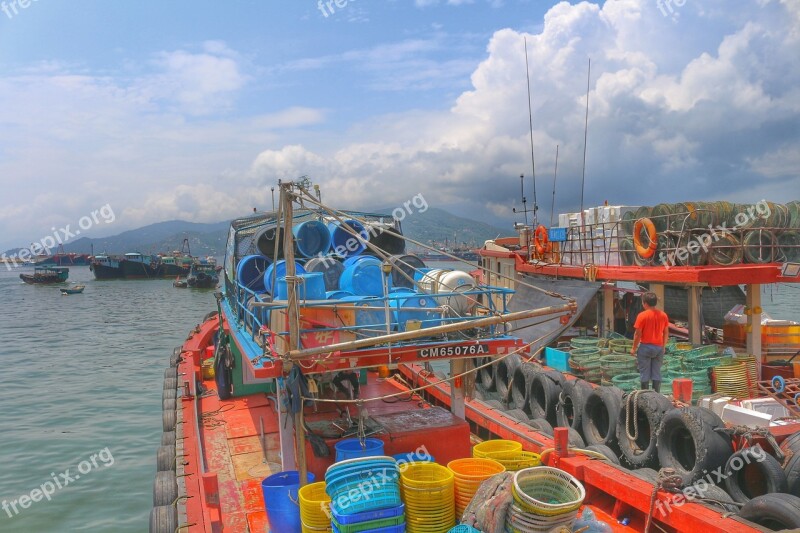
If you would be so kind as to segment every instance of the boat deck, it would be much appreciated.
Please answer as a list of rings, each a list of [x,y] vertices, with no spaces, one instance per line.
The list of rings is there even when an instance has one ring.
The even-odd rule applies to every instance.
[[[260,393],[222,401],[216,394],[217,387],[213,379],[201,381],[207,392],[201,393],[197,403],[187,396],[183,401],[183,432],[187,446],[183,451],[189,476],[185,478],[187,495],[208,493],[208,481],[191,474],[200,470],[199,450],[188,448],[198,440],[192,438],[195,404],[200,422],[197,427],[203,446],[202,455],[206,470],[215,474],[219,497],[219,509],[203,508],[214,527],[207,529],[200,524],[190,525],[190,531],[222,531],[236,533],[269,532],[260,482],[270,475],[281,471],[281,451],[275,395]],[[373,401],[365,405],[369,415],[368,426],[381,431],[373,437],[384,440],[386,454],[408,453],[423,445],[435,457],[447,460],[470,454],[470,434],[468,424],[440,408],[434,408],[420,397],[408,395],[391,402]],[[306,408],[305,420],[315,433],[324,435],[332,426],[331,422],[341,422],[340,414],[332,403],[318,403],[316,409]],[[395,379],[379,379],[376,374],[370,373],[367,383],[360,386],[361,398],[375,398],[403,392],[408,389]],[[336,438],[324,438],[331,454],[327,457],[315,457],[311,446],[307,443],[308,468],[319,480],[324,479],[325,469],[334,462]],[[179,375],[198,375],[199,368],[190,354],[194,349],[193,337],[184,348],[190,348],[178,368]],[[354,420],[357,416],[355,405],[349,409]],[[189,498],[186,506],[200,504]],[[330,393],[323,392],[323,397],[330,397]]]

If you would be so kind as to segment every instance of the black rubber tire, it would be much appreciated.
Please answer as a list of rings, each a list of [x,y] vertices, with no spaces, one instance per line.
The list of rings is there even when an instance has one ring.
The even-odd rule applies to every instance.
[[[552,424],[557,424],[556,415],[556,407],[558,403],[561,390],[560,382],[553,377],[550,372],[537,374],[533,379],[531,384],[529,400],[531,413],[531,418],[544,418]]]
[[[494,370],[497,364],[493,364],[493,365],[482,368],[478,371],[478,378],[485,391],[488,392],[496,391],[494,375],[495,370]],[[492,358],[485,358],[482,364],[484,364]]]
[[[524,422],[528,422],[530,419],[527,413],[526,413],[521,409],[513,409],[502,413],[505,415],[519,421]]]
[[[151,510],[149,524],[149,533],[174,533],[178,528],[178,515],[176,506],[168,505],[170,506],[161,506],[155,507]]]
[[[176,442],[176,435],[174,430],[172,431],[167,431],[162,433],[161,442],[161,446],[175,446]]]
[[[744,519],[774,531],[786,529],[795,530],[800,527],[800,498],[789,495],[768,494],[754,498],[745,504],[738,515]]]
[[[620,411],[623,391],[616,387],[600,387],[593,390],[587,398],[584,407],[582,421],[582,432],[585,442],[589,445],[602,444],[608,446],[616,451],[617,444],[616,433]]]
[[[511,390],[511,396],[517,408],[521,409],[529,415],[531,414],[530,399],[530,389],[534,376],[542,371],[541,366],[528,362],[523,362],[515,371],[512,379]]]
[[[630,470],[631,474],[636,477],[652,484],[656,483],[658,476],[658,472],[651,468],[643,467],[645,468],[641,468]]]
[[[504,405],[498,400],[488,400],[484,402],[489,408],[500,410],[504,410]]]
[[[587,397],[591,392],[592,388],[590,384],[582,380],[566,380],[562,386],[562,390],[559,396],[559,401],[556,407],[556,422],[559,427],[571,427],[580,432],[582,431],[581,423],[585,401]]]
[[[178,355],[180,354],[182,350],[182,346],[175,346],[173,350],[172,355]]]
[[[171,389],[177,389],[177,378],[165,378],[163,384],[163,388],[164,390]]]
[[[180,361],[181,361],[181,357],[180,352],[176,354],[173,354],[170,358],[170,367],[176,368],[176,372],[177,370],[177,366]]]
[[[176,399],[166,399],[162,400],[162,410],[165,411],[174,411],[178,408],[177,407]]]
[[[713,472],[724,465],[734,452],[729,437],[715,432],[702,413],[705,409],[694,407],[684,407],[669,411],[664,417],[657,437],[658,457],[661,467],[673,469],[683,480],[684,486],[688,486],[705,475],[705,472]]]
[[[177,417],[176,411],[173,410],[169,411],[162,411],[162,428],[164,432],[174,431],[176,427]]]
[[[787,492],[792,495],[800,497],[800,452],[796,452],[785,466],[784,470],[787,480]]]
[[[205,315],[202,321],[203,323],[218,315],[218,312],[216,311],[212,311]]]
[[[178,496],[178,488],[176,474],[172,471],[160,471],[156,473],[153,489],[153,506],[171,505],[175,502]]]
[[[783,452],[788,455],[790,451],[795,454],[800,454],[800,432],[797,432],[786,438],[781,444],[780,447]]]
[[[527,424],[539,432],[549,437],[553,437],[553,428],[547,420],[543,418],[538,418],[532,419]]]
[[[724,481],[726,491],[735,502],[744,503],[755,497],[771,493],[787,493],[787,477],[778,461],[761,448],[756,454],[753,448],[743,448],[732,455],[728,460],[725,467],[726,477]],[[737,459],[741,466],[736,469]]]
[[[657,449],[657,434],[661,421],[666,413],[674,408],[671,402],[663,395],[654,391],[647,391],[638,394],[636,414],[630,417],[636,416],[638,427],[637,439],[633,442],[627,437],[626,419],[626,410],[630,394],[623,398],[617,426],[617,439],[622,462],[633,469],[644,468],[659,468]],[[631,409],[633,409],[633,400],[631,400]]]
[[[599,444],[595,445],[590,445],[585,448],[586,450],[593,451],[599,453],[608,458],[609,462],[616,465],[620,465],[620,461],[618,456],[612,449],[605,445]]]
[[[157,451],[157,471],[174,471],[176,467],[176,452],[174,444],[173,446],[160,446]]]
[[[165,369],[164,374],[164,378],[177,378],[177,368],[175,367],[169,367]]]
[[[725,512],[739,513],[740,506],[733,504],[733,500],[729,494],[722,488],[718,486],[709,484],[706,489],[700,496],[700,498],[707,498],[711,500],[716,500],[716,502],[706,501],[699,501],[697,502],[715,509],[721,509]],[[730,502],[729,506],[724,504]]]
[[[577,430],[571,427],[568,427],[569,437],[569,443],[571,447],[580,448],[585,448],[585,442],[583,438]]]
[[[169,399],[174,400],[177,398],[177,390],[175,389],[164,389],[162,393],[162,402]]]
[[[494,378],[496,390],[500,395],[503,401],[509,401],[510,387],[515,372],[521,363],[521,358],[515,354],[504,359],[495,365],[495,374]]]

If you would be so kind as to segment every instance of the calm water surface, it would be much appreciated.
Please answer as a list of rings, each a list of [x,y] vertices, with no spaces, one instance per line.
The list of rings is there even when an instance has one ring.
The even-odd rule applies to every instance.
[[[3,367],[0,379],[0,498],[6,502],[9,511],[0,510],[0,532],[96,531],[123,532],[147,532],[156,455],[161,433],[161,397],[163,374],[172,350],[215,304],[212,292],[172,288],[171,280],[137,281],[94,281],[88,267],[72,267],[69,280],[87,284],[83,295],[61,296],[58,288],[23,285],[18,277],[21,268],[10,272],[0,266],[0,361]],[[763,293],[763,307],[775,318],[800,320],[800,289],[780,285]],[[63,483],[68,468],[71,481],[46,499],[33,491],[56,478]],[[25,495],[40,498],[23,509],[18,500]],[[433,268],[467,268],[458,264],[432,263]],[[17,500],[17,515],[9,503]]]
[[[172,348],[182,343],[188,333],[216,305],[212,292],[173,288],[171,280],[133,281],[95,281],[88,267],[70,267],[70,280],[87,284],[83,295],[62,296],[56,287],[24,285],[18,277],[21,268],[10,272],[0,265],[0,361],[3,367],[0,376],[0,499],[7,501],[8,511],[0,509],[0,532],[98,531],[147,532],[156,454],[161,434],[161,395],[164,369],[168,366]],[[49,481],[54,485],[51,473],[61,482],[75,478],[53,493],[49,501],[33,491]],[[19,498],[25,494],[42,500],[28,503],[27,510],[20,507]],[[17,500],[17,515],[9,502]],[[70,469],[67,477],[58,476]]]

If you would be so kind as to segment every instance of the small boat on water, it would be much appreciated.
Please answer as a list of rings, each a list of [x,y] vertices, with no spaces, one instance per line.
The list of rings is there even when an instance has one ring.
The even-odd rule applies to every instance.
[[[539,360],[540,348],[572,326],[591,295],[569,294],[570,280],[541,290],[520,276],[532,264],[512,243],[527,245],[528,237],[494,241],[481,250],[484,283],[461,271],[428,268],[397,245],[390,251],[374,244],[387,234],[371,230],[382,215],[334,211],[320,204],[309,183],[281,183],[280,212],[256,215],[232,221],[217,312],[209,313],[173,353],[164,380],[161,446],[158,450],[150,532],[186,532],[419,531],[447,533],[461,519],[460,531],[548,531],[556,525],[577,526],[576,512],[592,531],[754,533],[765,529],[800,528],[800,500],[791,494],[766,494],[766,475],[780,477],[781,464],[772,456],[793,457],[784,467],[792,492],[800,488],[800,426],[797,419],[756,431],[725,425],[714,410],[692,405],[692,385],[714,354],[705,352],[690,359],[669,395],[647,390],[624,397],[621,388],[576,377],[562,359]],[[480,509],[499,508],[491,493],[478,498],[474,485],[504,469],[507,497],[498,527],[488,528]],[[629,347],[624,338],[574,338],[584,352]],[[770,467],[744,468],[750,438],[764,446],[756,451]],[[433,466],[398,467],[400,457],[424,456]],[[714,485],[708,472],[728,473],[724,484]],[[609,358],[608,364],[628,365],[630,354]],[[402,235],[399,221],[393,220],[392,241]],[[538,330],[528,341],[520,332],[526,328]],[[767,271],[751,282],[771,282]],[[294,260],[295,252],[309,259],[302,266]],[[441,364],[450,363],[449,377],[441,375]],[[793,387],[795,382],[778,380],[778,386]],[[606,524],[592,529],[592,517]]]
[[[186,279],[182,279],[178,276],[173,282],[173,287],[180,288],[186,288],[188,287],[188,283]]]
[[[67,281],[69,274],[69,268],[65,267],[50,267],[36,266],[34,270],[33,274],[23,273],[25,274],[20,274],[20,278],[27,284],[50,284],[63,283]]]
[[[186,284],[191,288],[215,288],[219,282],[219,276],[215,264],[204,260],[193,263],[186,279]]]
[[[76,285],[71,288],[60,288],[60,291],[62,295],[67,295],[82,294],[86,286],[82,285]]]

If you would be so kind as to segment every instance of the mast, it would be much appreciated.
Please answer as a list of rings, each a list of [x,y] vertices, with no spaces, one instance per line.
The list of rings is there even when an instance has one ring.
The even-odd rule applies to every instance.
[[[290,230],[284,232],[285,236],[283,241],[286,272],[287,294],[288,305],[287,316],[289,323],[289,344],[290,350],[298,350],[300,346],[300,334],[299,313],[296,289],[296,273],[293,238]],[[300,408],[294,416],[296,455],[299,474],[299,483],[302,488],[307,482],[307,464],[305,452],[305,435],[303,417],[303,403],[301,399]],[[282,209],[284,213],[284,228],[291,228],[293,216],[293,194],[291,190],[293,183],[289,182],[280,184],[280,200]]]
[[[536,189],[535,166],[532,118],[532,110],[530,84],[529,67],[527,45],[527,41],[524,37],[526,69],[526,73],[528,97],[529,119],[530,140],[531,152],[532,173],[533,187],[533,226],[537,226],[537,215],[538,207]]]

